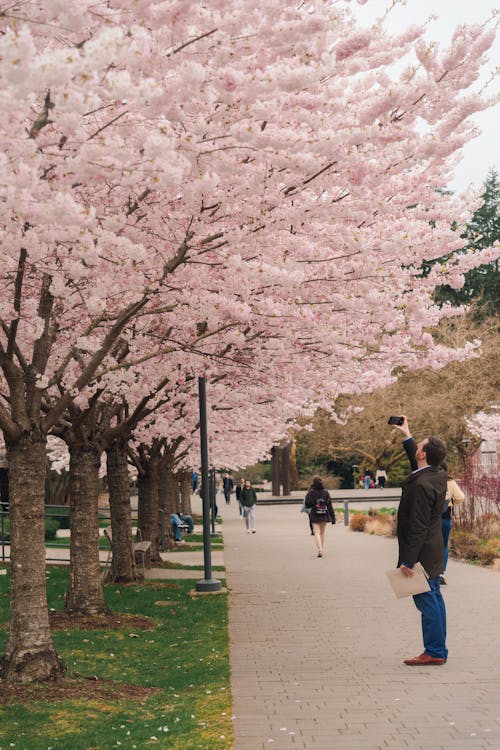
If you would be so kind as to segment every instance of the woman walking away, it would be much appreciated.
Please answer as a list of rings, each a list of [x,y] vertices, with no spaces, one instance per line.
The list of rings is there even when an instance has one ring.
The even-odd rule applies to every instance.
[[[324,545],[326,525],[328,522],[335,523],[335,516],[330,496],[328,492],[324,487],[321,477],[317,476],[313,479],[311,487],[305,499],[305,503],[306,507],[311,509],[310,518],[318,551],[318,557],[322,557],[324,553]]]
[[[240,502],[243,509],[243,514],[247,531],[247,533],[255,533],[255,506],[257,498],[256,493],[249,480],[245,480],[244,486],[241,491]]]

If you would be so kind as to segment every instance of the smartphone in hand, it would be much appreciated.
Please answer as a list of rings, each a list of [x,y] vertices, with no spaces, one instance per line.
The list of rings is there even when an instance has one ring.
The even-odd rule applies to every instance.
[[[403,425],[404,421],[404,417],[398,416],[390,416],[389,420],[388,421],[388,425],[396,425],[400,426]]]

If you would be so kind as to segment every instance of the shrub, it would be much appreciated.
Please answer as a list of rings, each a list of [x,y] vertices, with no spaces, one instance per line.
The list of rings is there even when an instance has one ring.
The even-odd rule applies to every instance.
[[[471,532],[463,530],[455,530],[453,529],[450,536],[449,550],[455,556],[470,560],[478,559],[480,544],[480,540],[478,536]]]
[[[367,533],[377,535],[392,536],[395,532],[395,524],[393,518],[388,515],[378,515],[376,514],[371,517],[369,517],[364,529]]]
[[[369,519],[367,515],[359,513],[351,515],[349,525],[351,530],[360,532],[364,532],[367,523]]]
[[[4,517],[3,522],[3,541],[9,543],[10,541],[10,521],[8,517]],[[0,536],[1,534],[1,525],[0,527]]]
[[[46,507],[46,515],[50,520],[54,519],[58,521],[60,529],[70,529],[70,511],[69,506],[65,507],[52,507],[48,504]]]
[[[452,530],[450,538],[450,550],[452,554],[463,559],[479,561],[482,565],[487,565],[492,563],[499,553],[499,543],[497,539],[483,540],[475,534],[464,530]]]
[[[51,540],[56,538],[57,531],[59,528],[59,523],[56,519],[50,518],[45,518],[45,540]],[[4,520],[4,534],[3,536],[4,542],[9,543],[10,541],[10,521],[7,517]]]
[[[57,531],[60,527],[59,521],[54,518],[45,518],[45,540],[52,540],[56,538]]]
[[[480,546],[480,560],[482,564],[487,565],[491,564],[500,554],[500,541],[496,539],[491,539],[486,542]]]

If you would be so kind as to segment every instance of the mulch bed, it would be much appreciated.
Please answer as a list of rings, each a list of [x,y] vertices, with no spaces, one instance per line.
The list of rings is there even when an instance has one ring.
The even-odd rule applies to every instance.
[[[54,630],[103,630],[129,628],[145,630],[154,630],[156,626],[155,622],[150,618],[142,616],[125,614],[93,615],[69,615],[62,611],[60,612],[50,612],[49,617],[50,627]]]
[[[152,695],[158,692],[158,688],[151,688],[95,678],[81,677],[63,677],[55,681],[50,681],[42,683],[2,683],[0,693],[0,705],[11,703],[33,704],[42,701],[75,700],[132,700],[138,702],[144,702]]]

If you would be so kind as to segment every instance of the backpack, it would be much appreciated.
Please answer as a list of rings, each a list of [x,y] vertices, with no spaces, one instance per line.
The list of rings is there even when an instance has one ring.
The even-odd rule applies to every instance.
[[[326,516],[328,511],[327,500],[321,495],[316,498],[314,507],[313,508],[315,515],[320,516]]]

